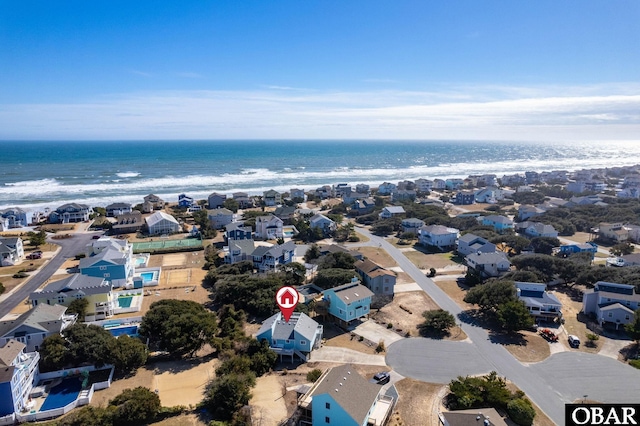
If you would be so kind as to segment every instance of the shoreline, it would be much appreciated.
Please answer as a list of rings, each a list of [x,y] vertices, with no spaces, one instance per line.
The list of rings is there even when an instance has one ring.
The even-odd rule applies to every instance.
[[[364,180],[336,180],[324,183],[306,184],[294,184],[253,187],[244,187],[240,186],[229,189],[190,190],[186,188],[177,192],[150,189],[148,192],[139,190],[139,194],[98,196],[81,195],[77,197],[68,197],[50,201],[31,203],[25,204],[1,202],[0,209],[13,208],[18,207],[30,213],[37,211],[43,211],[47,208],[54,209],[63,204],[76,202],[90,205],[92,207],[102,207],[115,202],[125,202],[134,205],[142,203],[143,197],[152,193],[169,202],[177,202],[179,194],[185,193],[197,200],[207,199],[209,194],[216,192],[229,196],[235,192],[245,192],[252,196],[257,196],[268,190],[273,189],[281,193],[288,192],[293,188],[301,188],[307,193],[325,185],[331,186],[340,183],[355,185],[360,183],[367,184],[374,188],[386,181],[396,183],[396,179],[370,181]],[[414,180],[422,178],[429,179],[466,178],[473,175],[465,172],[434,176],[422,176],[416,177],[407,170],[406,176],[399,180]],[[582,171],[592,171],[619,168],[627,168],[640,167],[640,163],[612,167],[578,168],[569,168],[561,169],[571,173]],[[513,175],[517,174],[524,175],[524,171],[534,171],[528,168],[522,168],[521,171],[510,170],[489,172],[484,174],[494,174],[499,178],[505,175]],[[534,170],[538,172],[550,172],[550,169]],[[394,175],[397,174],[394,168]]]

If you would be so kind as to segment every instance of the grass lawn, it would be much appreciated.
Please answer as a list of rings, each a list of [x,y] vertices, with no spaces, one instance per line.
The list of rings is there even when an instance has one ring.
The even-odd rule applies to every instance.
[[[436,269],[440,269],[450,265],[454,265],[458,264],[457,259],[453,253],[438,253],[426,254],[416,250],[408,251],[402,253],[415,265],[421,269],[428,269],[432,267]]]

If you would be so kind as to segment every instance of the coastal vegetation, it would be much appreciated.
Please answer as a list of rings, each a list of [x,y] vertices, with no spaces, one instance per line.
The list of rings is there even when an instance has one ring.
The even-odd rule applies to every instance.
[[[40,347],[40,354],[41,358],[40,367],[42,371],[53,371],[68,367],[72,367],[84,365],[94,365],[98,367],[108,364],[113,364],[117,374],[126,374],[145,364],[147,357],[147,350],[144,344],[138,339],[125,336],[116,339],[110,332],[99,326],[77,323],[64,330],[62,335],[56,334],[46,337]]]
[[[507,387],[506,380],[493,371],[483,377],[460,377],[451,381],[449,386],[450,392],[445,399],[449,409],[456,410],[490,407],[506,410],[510,418],[518,425],[527,426],[532,425],[535,417],[535,410],[530,402],[521,391],[511,392]]]
[[[470,289],[464,297],[465,302],[477,305],[481,313],[489,319],[496,320],[503,330],[509,332],[513,332],[533,326],[533,319],[527,309],[523,302],[517,299],[516,294],[515,285],[513,281],[492,279],[483,284],[480,284]]]
[[[207,343],[212,341],[217,330],[217,322],[216,315],[197,302],[182,300],[167,300],[157,301],[151,304],[149,311],[144,315],[139,330],[140,335],[149,338],[149,344],[158,350],[170,352],[174,356],[180,356],[187,355],[192,356]]]

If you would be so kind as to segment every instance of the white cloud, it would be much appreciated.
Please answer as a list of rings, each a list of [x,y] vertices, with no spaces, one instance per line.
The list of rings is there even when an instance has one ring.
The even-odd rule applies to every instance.
[[[271,86],[257,91],[167,91],[112,95],[77,103],[0,105],[0,139],[172,139],[275,138],[474,139],[523,140],[613,140],[636,139],[640,133],[640,85],[623,83],[597,86],[543,87],[487,86],[443,87],[430,91],[324,91]]]

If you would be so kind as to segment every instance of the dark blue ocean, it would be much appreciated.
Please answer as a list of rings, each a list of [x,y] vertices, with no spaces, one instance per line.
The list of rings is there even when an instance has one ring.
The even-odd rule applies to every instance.
[[[37,142],[17,141],[0,141],[0,207],[19,206],[29,209],[51,207],[72,201],[103,205],[116,201],[141,202],[143,196],[153,192],[170,201],[177,201],[177,194],[184,193],[202,199],[213,191],[228,193],[239,191],[259,193],[267,189],[287,190],[297,187],[308,190],[324,184],[347,183],[379,184],[384,181],[423,178],[464,177],[470,174],[493,173],[498,175],[533,170],[570,170],[640,164],[640,147],[637,143],[613,142],[608,144],[576,143],[559,144],[518,142],[384,141],[232,141],[118,141],[70,142],[48,141]]]

